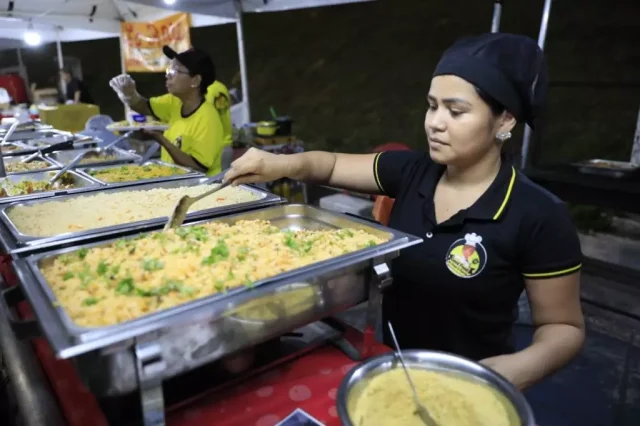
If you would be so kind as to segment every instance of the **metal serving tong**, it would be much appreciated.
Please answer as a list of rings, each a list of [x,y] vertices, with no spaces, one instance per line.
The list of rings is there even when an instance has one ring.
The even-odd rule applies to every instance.
[[[41,149],[26,157],[19,162],[23,163],[27,163],[31,161],[35,158],[43,155],[43,153],[49,151],[53,148],[71,142],[75,143],[92,141],[94,139],[89,136],[85,136],[80,138],[72,137],[71,139],[67,139],[61,142],[56,143],[51,146],[44,149]]]
[[[126,133],[122,136],[118,138],[104,147],[94,148],[81,153],[74,158],[69,164],[64,167],[59,171],[49,180],[49,184],[52,184],[56,181],[65,173],[69,170],[75,168],[80,161],[84,158],[90,155],[93,156],[98,156],[103,153],[109,150],[118,143],[123,140],[129,137],[132,131]]]
[[[15,122],[11,124],[11,125],[5,134],[1,142],[0,141],[0,145],[4,145],[8,143],[9,143],[9,139],[12,134],[13,134],[20,124],[20,122],[16,121]]]
[[[405,374],[410,385],[416,407],[416,413],[420,418],[426,426],[438,426],[436,422],[430,414],[426,407],[420,403],[416,389],[412,380],[410,376],[401,351],[392,326],[390,321],[388,323],[388,327],[396,350],[396,354],[401,362],[402,368]]]
[[[196,202],[206,197],[223,189],[231,184],[231,181],[221,182],[223,181],[219,180],[211,183],[220,183],[219,186],[198,196],[192,197],[186,195],[181,198],[176,205],[172,214],[164,228],[165,231],[174,228],[179,228],[182,224],[190,207]],[[226,170],[221,173],[222,177],[226,172]]]

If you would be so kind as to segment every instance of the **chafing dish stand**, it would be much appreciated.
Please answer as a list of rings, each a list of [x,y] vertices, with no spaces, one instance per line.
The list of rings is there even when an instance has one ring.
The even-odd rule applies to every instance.
[[[62,426],[66,425],[56,399],[40,366],[30,342],[17,340],[8,322],[6,313],[0,307],[0,352],[5,365],[11,389],[15,395],[23,426]],[[5,286],[3,281],[0,286]]]

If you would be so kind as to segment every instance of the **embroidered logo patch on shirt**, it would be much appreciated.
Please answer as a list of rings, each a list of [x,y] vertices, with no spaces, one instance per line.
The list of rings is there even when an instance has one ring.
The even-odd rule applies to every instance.
[[[448,249],[445,261],[447,268],[455,275],[461,278],[472,278],[480,274],[486,265],[487,259],[487,253],[485,248],[482,244],[482,237],[474,233],[467,233],[464,238],[456,240]]]
[[[225,111],[230,108],[230,103],[229,99],[225,94],[221,93],[215,97],[213,102],[214,106],[217,110],[221,112]]]

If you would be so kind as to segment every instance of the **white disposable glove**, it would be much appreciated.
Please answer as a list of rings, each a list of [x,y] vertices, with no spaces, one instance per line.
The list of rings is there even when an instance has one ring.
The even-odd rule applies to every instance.
[[[137,91],[135,82],[130,75],[126,74],[121,74],[111,79],[109,83],[123,103],[129,105],[137,103],[141,97]]]

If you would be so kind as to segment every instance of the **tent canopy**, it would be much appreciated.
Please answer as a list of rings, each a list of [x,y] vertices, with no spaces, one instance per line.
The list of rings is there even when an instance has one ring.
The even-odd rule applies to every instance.
[[[32,24],[34,30],[40,33],[43,43],[62,41],[77,41],[116,37],[120,35],[120,21],[153,21],[167,16],[176,13],[161,1],[152,2],[148,5],[118,0],[28,0],[24,1],[16,1],[12,10],[0,10],[0,46],[7,48],[21,46],[9,40],[23,41],[24,33]],[[231,23],[236,20],[224,17],[194,13],[192,17],[192,25],[196,27]]]
[[[88,40],[120,36],[122,21],[154,21],[180,11],[191,13],[192,27],[209,26],[230,23],[236,23],[242,81],[243,111],[241,122],[249,122],[249,99],[242,24],[242,13],[253,12],[272,12],[373,1],[374,0],[201,0],[177,1],[171,6],[160,0],[27,0],[9,3],[8,10],[0,10],[0,49],[20,47],[26,31],[31,28],[39,33],[43,43],[57,42],[59,63],[62,67],[61,42]]]
[[[242,12],[246,13],[273,12],[316,7],[321,7],[352,3],[357,3],[374,0],[202,0],[176,1],[174,5],[170,6],[164,5],[163,0],[128,0],[135,3],[158,7],[178,9],[184,11],[198,14],[211,15],[233,19],[236,17],[236,5],[241,5]]]

